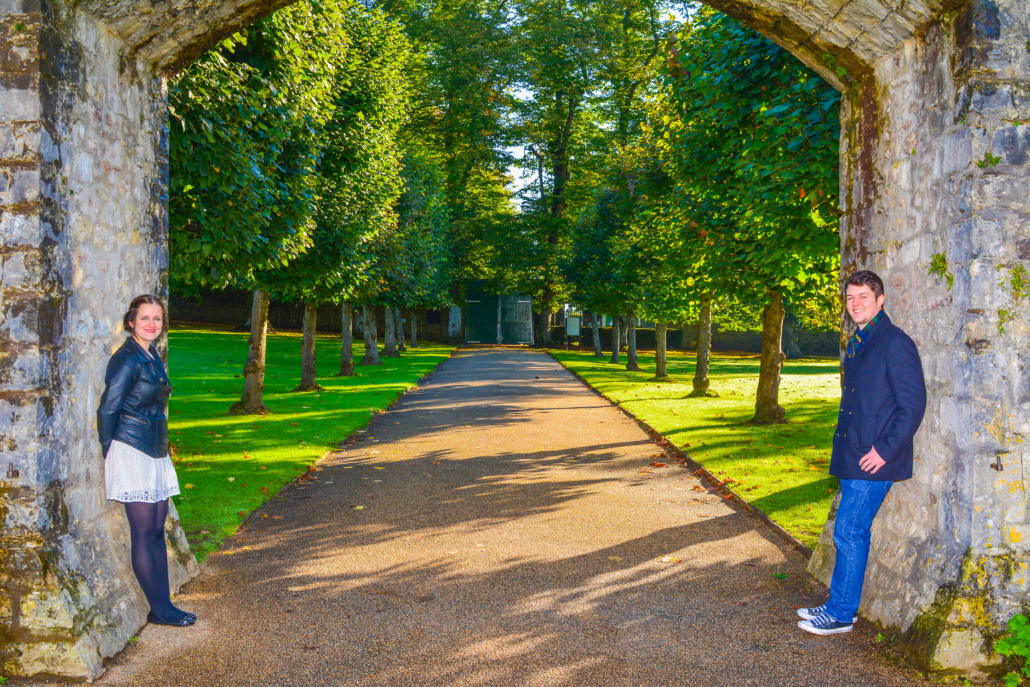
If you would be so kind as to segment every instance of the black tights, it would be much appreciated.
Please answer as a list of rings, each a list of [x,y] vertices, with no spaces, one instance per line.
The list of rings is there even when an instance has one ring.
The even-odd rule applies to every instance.
[[[156,503],[128,502],[124,505],[130,528],[132,556],[132,568],[155,616],[162,621],[175,623],[182,619],[186,614],[171,603],[165,534],[165,522],[168,511],[168,500]]]

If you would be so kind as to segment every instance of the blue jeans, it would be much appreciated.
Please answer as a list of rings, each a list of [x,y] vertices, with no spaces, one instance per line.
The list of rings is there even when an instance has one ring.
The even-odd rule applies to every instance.
[[[831,582],[830,595],[826,613],[839,622],[850,623],[859,606],[870,546],[870,533],[872,522],[893,482],[852,479],[841,479],[841,500],[837,511],[834,532],[834,541],[836,548],[836,559]]]

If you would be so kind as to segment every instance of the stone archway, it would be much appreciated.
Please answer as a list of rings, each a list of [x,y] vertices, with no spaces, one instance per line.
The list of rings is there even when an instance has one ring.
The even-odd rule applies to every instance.
[[[1011,274],[1030,259],[1030,4],[1022,0],[839,1],[704,0],[785,46],[844,93],[841,111],[841,255],[844,272],[863,267],[877,271],[887,284],[887,311],[918,343],[928,386],[928,412],[917,438],[915,477],[894,487],[877,520],[861,612],[864,616],[900,633],[911,655],[928,669],[975,674],[992,662],[986,640],[1018,612],[1027,612],[1030,554],[1025,473],[1030,432],[1030,327],[1024,307],[1017,316]],[[831,521],[825,529],[809,569],[828,585],[834,557]],[[948,275],[939,278],[928,273],[933,256],[945,256]]]
[[[868,266],[886,277],[890,315],[917,338],[924,362],[931,403],[917,441],[916,478],[895,487],[878,521],[862,613],[905,634],[914,656],[935,668],[973,671],[986,660],[984,638],[1025,605],[1030,547],[1023,474],[1023,439],[1030,435],[1030,328],[1025,315],[1000,326],[999,311],[1015,307],[1006,276],[1030,254],[1030,3],[1013,0],[707,0],[782,44],[844,92],[841,116],[842,259],[846,269]],[[0,655],[9,673],[95,676],[143,622],[145,603],[131,583],[122,515],[101,497],[101,460],[92,425],[107,357],[120,340],[120,309],[137,292],[165,292],[167,261],[167,138],[164,72],[186,63],[221,38],[290,0],[196,0],[186,3],[151,0],[12,0],[0,6],[0,476],[0,510],[4,517],[0,602]],[[179,583],[197,571],[180,530],[173,526],[174,566]],[[810,569],[825,580],[832,565],[832,541],[825,534]],[[955,285],[927,273],[932,257],[944,254]]]

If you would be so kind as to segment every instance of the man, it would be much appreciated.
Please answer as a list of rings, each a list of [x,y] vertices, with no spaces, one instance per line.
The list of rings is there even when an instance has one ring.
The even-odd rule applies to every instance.
[[[840,478],[841,494],[834,530],[836,557],[828,603],[817,607],[799,609],[799,628],[819,636],[851,631],[857,616],[870,545],[870,531],[873,520],[893,482],[912,478],[913,437],[923,418],[926,402],[926,391],[919,353],[911,338],[893,324],[882,309],[884,303],[883,282],[874,272],[863,270],[852,274],[845,282],[846,308],[857,330],[848,342],[844,365],[842,399],[833,444],[830,474]]]

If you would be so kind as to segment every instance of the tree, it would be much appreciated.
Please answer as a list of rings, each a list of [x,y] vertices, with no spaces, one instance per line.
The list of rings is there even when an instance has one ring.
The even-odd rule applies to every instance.
[[[399,131],[409,108],[408,66],[412,63],[410,46],[399,26],[380,12],[354,7],[342,18],[351,46],[347,72],[336,82],[331,103],[333,114],[324,124],[323,151],[317,170],[318,198],[312,249],[281,269],[258,273],[254,279],[270,286],[280,298],[305,303],[305,336],[302,343],[302,380],[296,391],[317,390],[315,362],[315,320],[319,304],[352,297],[375,277],[372,269],[376,262],[369,247],[382,235],[394,231],[397,219],[393,206],[401,191]]]
[[[230,412],[268,412],[262,401],[268,294],[255,277],[257,272],[282,267],[311,246],[316,195],[316,166],[321,154],[321,128],[332,111],[331,96],[350,45],[349,36],[340,29],[348,5],[338,2],[314,3],[300,2],[227,39],[172,81],[169,97],[171,119],[170,166],[170,272],[175,288],[242,286],[255,289],[251,339],[242,397]]]
[[[432,161],[432,186],[441,193],[447,218],[443,239],[446,269],[439,274],[447,295],[446,302],[421,303],[418,307],[442,307],[462,302],[463,284],[469,280],[492,279],[492,261],[497,244],[491,240],[494,227],[512,214],[511,193],[507,187],[507,169],[510,164],[510,125],[518,63],[509,4],[500,0],[440,0],[429,5],[390,3],[390,11],[402,18],[413,41],[424,47],[424,58],[415,77],[419,85],[404,147],[421,162]]]
[[[363,365],[377,365],[381,364],[379,357],[377,338],[377,327],[375,309],[371,303],[366,302],[363,307],[363,331],[365,352],[360,364]]]
[[[785,302],[802,302],[838,279],[837,149],[840,127],[835,113],[840,95],[783,49],[725,16],[704,7],[695,10],[691,27],[672,43],[668,71],[669,109],[660,143],[676,188],[663,202],[667,211],[663,216],[680,226],[681,256],[703,266],[708,278],[706,293],[763,303],[763,349],[754,423],[783,422],[785,415],[778,402],[782,325]]]
[[[342,303],[342,323],[341,332],[342,344],[340,368],[337,376],[351,376],[355,373],[353,357],[353,305],[345,299]]]

